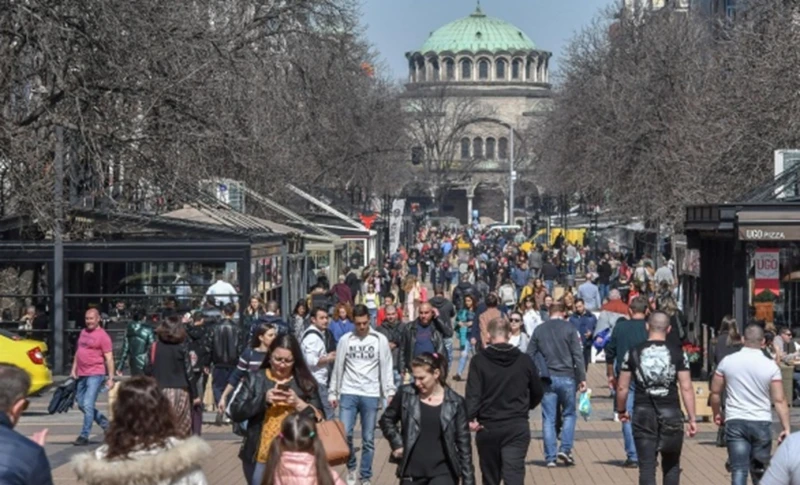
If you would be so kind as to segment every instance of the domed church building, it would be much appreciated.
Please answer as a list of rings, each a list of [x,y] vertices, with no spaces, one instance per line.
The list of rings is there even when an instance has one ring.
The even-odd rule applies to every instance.
[[[548,107],[550,102],[549,63],[552,53],[537,48],[529,36],[511,23],[486,15],[479,5],[470,16],[456,20],[433,31],[419,49],[406,54],[409,70],[405,94],[406,108],[412,118],[411,162],[415,179],[403,191],[410,200],[439,206],[439,216],[455,216],[465,223],[471,222],[473,211],[497,221],[508,220],[508,194],[511,175],[510,159],[513,147],[515,176],[515,219],[525,218],[524,209],[536,191],[532,175],[527,169],[531,156],[524,144],[525,134]]]

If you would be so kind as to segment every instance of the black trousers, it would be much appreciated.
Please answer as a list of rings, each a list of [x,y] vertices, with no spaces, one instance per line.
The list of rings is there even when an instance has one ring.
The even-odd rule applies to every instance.
[[[659,412],[663,419],[659,420],[656,410],[651,406],[638,406],[634,409],[632,422],[634,439],[639,461],[639,485],[656,485],[656,476],[657,454],[661,453],[661,464],[663,475],[663,485],[678,485],[680,481],[680,458],[683,441],[683,418],[679,408],[660,407]]]
[[[507,424],[501,427],[489,425],[476,434],[476,446],[478,452],[483,485],[500,485],[501,481],[506,485],[523,485],[525,474],[525,460],[530,442],[530,429],[527,421],[520,421]]]
[[[402,479],[400,482],[401,485],[458,485],[459,480],[449,475],[436,476],[438,477],[426,478]]]
[[[592,345],[588,345],[583,347],[583,355],[584,359],[585,371],[588,371],[588,367],[591,362],[592,349]]]

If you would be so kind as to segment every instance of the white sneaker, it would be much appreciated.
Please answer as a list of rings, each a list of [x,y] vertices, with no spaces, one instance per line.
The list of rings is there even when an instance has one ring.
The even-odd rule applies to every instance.
[[[371,485],[371,484],[370,480],[362,480],[361,483],[361,485]]]
[[[615,412],[614,415],[613,421],[616,422],[620,422],[618,413]]]
[[[356,485],[357,479],[357,471],[355,470],[348,470],[346,481],[347,485]]]

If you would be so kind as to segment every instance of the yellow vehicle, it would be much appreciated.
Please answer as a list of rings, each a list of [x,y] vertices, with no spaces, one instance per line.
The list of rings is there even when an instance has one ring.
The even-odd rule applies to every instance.
[[[532,250],[534,244],[540,245],[544,247],[550,247],[554,246],[555,242],[559,235],[564,234],[565,239],[568,241],[577,241],[582,242],[587,231],[586,228],[567,229],[565,233],[563,228],[557,227],[552,227],[550,231],[550,241],[547,240],[546,229],[541,229],[528,241],[519,246],[522,251],[529,252]]]
[[[7,330],[0,330],[0,363],[14,364],[27,372],[31,379],[31,387],[28,394],[34,394],[44,389],[52,384],[52,375],[45,358],[48,348],[44,342],[24,338]]]

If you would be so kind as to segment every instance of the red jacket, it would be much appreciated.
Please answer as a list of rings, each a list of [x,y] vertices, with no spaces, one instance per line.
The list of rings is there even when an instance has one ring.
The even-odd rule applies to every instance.
[[[381,326],[383,322],[386,318],[385,311],[385,307],[381,306],[378,310],[376,319],[377,323],[377,326]],[[398,322],[402,322],[403,316],[402,309],[397,305],[397,314]]]

